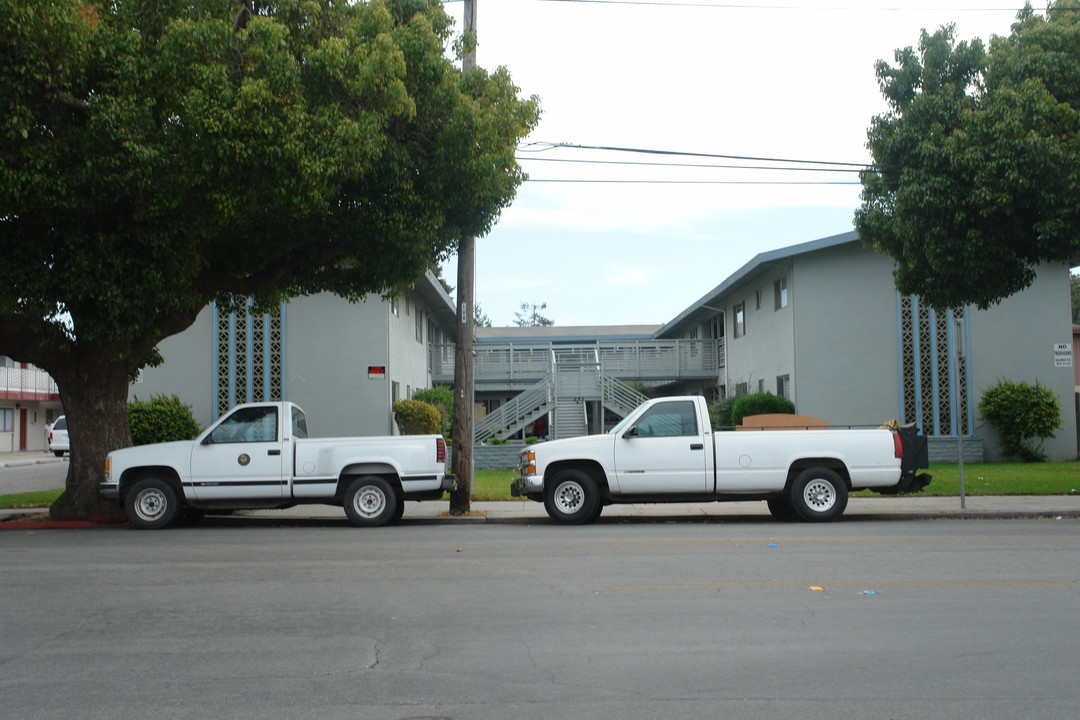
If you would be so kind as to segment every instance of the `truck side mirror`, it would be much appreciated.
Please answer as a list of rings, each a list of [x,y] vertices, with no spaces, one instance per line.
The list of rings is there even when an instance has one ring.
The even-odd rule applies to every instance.
[[[632,426],[623,434],[623,438],[634,438],[639,437],[638,429],[636,425]]]

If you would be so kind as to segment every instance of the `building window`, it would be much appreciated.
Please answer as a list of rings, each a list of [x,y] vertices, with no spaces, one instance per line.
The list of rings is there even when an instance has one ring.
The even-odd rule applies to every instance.
[[[745,335],[745,303],[740,303],[735,305],[733,310],[734,320],[734,337],[738,338]]]
[[[790,375],[782,375],[776,377],[776,393],[778,397],[790,399],[791,395],[790,388]]]
[[[14,409],[10,408],[0,408],[0,432],[14,432]]]
[[[392,388],[392,395],[391,399],[392,403],[400,400],[400,383],[393,380],[391,390]]]
[[[415,338],[418,343],[423,343],[424,325],[423,314],[417,306],[415,314]]]
[[[762,378],[757,381],[757,392],[759,393],[763,393],[764,391],[764,379]]]
[[[756,300],[755,309],[760,311],[762,304],[762,292],[760,289],[755,292],[755,302]]]
[[[397,297],[393,297],[390,301],[390,309],[393,316],[398,317],[399,315],[399,301]]]
[[[774,282],[775,309],[778,310],[788,307],[788,292],[787,277],[784,276]]]

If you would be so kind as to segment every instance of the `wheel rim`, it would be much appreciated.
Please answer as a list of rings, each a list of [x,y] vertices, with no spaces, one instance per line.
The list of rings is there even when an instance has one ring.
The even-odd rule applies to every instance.
[[[387,505],[387,500],[385,495],[379,488],[372,486],[366,486],[355,494],[353,505],[358,515],[370,519],[378,517],[385,509]]]
[[[834,486],[830,482],[820,479],[816,479],[809,482],[804,489],[803,494],[803,498],[806,506],[810,509],[817,512],[825,512],[833,508],[837,501],[837,496]]]
[[[566,514],[573,514],[579,511],[584,503],[585,497],[583,488],[576,482],[569,481],[559,484],[556,488],[554,494],[554,503],[558,510]]]
[[[158,489],[150,489],[140,492],[134,505],[135,512],[141,520],[148,522],[153,522],[161,518],[167,510],[168,505],[168,501],[164,493]]]

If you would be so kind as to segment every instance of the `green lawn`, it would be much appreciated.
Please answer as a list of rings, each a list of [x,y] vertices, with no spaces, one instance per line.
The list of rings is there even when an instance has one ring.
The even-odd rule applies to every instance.
[[[988,463],[966,464],[965,469],[965,493],[970,496],[985,495],[1062,495],[1080,492],[1080,462],[1064,463],[1036,463],[1030,464]],[[477,470],[474,477],[473,499],[477,501],[512,501],[509,486],[518,471],[508,470]],[[957,464],[934,463],[928,472],[933,475],[933,481],[921,494],[940,496],[959,496],[959,469]],[[58,490],[0,496],[0,509],[30,507],[44,507],[50,505],[62,492]],[[875,496],[869,490],[858,495]]]
[[[63,492],[60,488],[55,490],[4,495],[0,495],[0,509],[47,507]]]

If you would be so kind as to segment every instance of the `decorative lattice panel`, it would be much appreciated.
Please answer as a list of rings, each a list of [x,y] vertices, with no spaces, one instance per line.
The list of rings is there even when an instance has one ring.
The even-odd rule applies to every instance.
[[[215,309],[216,327],[215,347],[216,355],[216,377],[215,386],[217,411],[219,415],[238,403],[280,400],[284,398],[283,350],[283,324],[281,311],[275,314],[221,313]]]
[[[958,333],[967,336],[967,314],[963,308],[940,313],[919,302],[918,297],[899,297],[899,340],[901,347],[901,378],[903,422],[916,422],[928,435],[954,436],[959,432],[971,434],[967,356],[960,362],[957,357]]]

